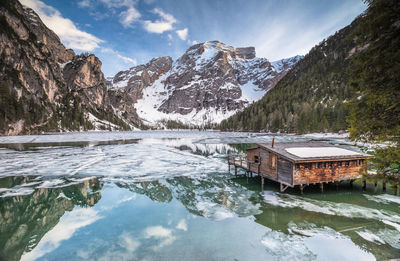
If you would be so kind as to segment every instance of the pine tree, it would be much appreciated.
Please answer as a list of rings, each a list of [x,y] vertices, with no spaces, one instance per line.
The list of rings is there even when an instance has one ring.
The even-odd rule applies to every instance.
[[[400,183],[400,67],[400,2],[396,0],[367,0],[368,6],[365,16],[352,36],[356,38],[358,51],[353,57],[354,66],[351,71],[351,76],[349,84],[355,94],[355,98],[350,101],[349,106],[350,114],[349,121],[351,125],[350,132],[352,139],[371,143],[378,143],[387,142],[390,146],[382,148],[377,147],[375,157],[371,162],[371,167],[376,169],[382,178],[391,181],[399,187]]]

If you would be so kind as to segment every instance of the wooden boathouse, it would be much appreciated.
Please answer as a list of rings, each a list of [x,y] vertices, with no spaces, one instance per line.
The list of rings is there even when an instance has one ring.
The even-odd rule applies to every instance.
[[[235,175],[237,175],[237,168],[241,168],[245,170],[247,177],[251,174],[255,173],[261,176],[261,186],[264,187],[264,178],[266,178],[280,183],[280,191],[283,192],[289,187],[299,186],[302,194],[304,187],[311,184],[319,184],[322,192],[324,183],[337,183],[346,180],[350,180],[351,184],[355,179],[360,177],[366,159],[372,156],[367,154],[353,151],[321,142],[312,141],[304,142],[275,143],[273,139],[272,143],[258,143],[256,147],[248,149],[246,157],[235,155],[228,155],[228,161],[229,171],[231,165],[235,167]]]

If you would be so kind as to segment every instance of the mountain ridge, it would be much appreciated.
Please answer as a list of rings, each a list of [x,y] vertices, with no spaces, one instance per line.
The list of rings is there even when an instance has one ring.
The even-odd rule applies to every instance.
[[[346,120],[348,109],[344,104],[354,96],[348,84],[349,77],[348,72],[352,64],[351,56],[362,49],[351,36],[363,16],[361,15],[350,24],[313,47],[308,54],[291,69],[269,94],[265,96],[259,101],[233,116],[221,122],[219,129],[224,130],[263,131],[298,133],[336,131],[344,130],[348,128]]]
[[[128,110],[136,112],[139,117],[147,124],[153,127],[165,126],[165,122],[170,121],[178,122],[182,125],[197,127],[211,126],[217,123],[259,99],[280,80],[293,65],[303,57],[297,56],[279,61],[281,67],[275,67],[265,58],[256,58],[255,47],[247,47],[235,48],[215,40],[201,43],[189,47],[185,53],[174,62],[171,57],[160,57],[152,59],[149,63],[132,67],[128,70],[119,72],[113,77],[108,77],[108,88],[125,97],[131,96],[131,104],[134,108]],[[155,74],[153,70],[147,70],[154,67],[154,63],[158,63],[158,68],[162,68],[162,72]]]

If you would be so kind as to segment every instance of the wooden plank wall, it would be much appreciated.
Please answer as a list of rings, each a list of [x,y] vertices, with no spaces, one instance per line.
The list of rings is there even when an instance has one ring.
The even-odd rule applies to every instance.
[[[331,182],[343,180],[353,179],[357,178],[360,174],[360,170],[363,166],[357,166],[355,160],[349,162],[350,163],[348,167],[345,166],[344,160],[341,167],[338,166],[337,162],[333,162],[331,169],[328,166],[328,162],[326,168],[315,168],[315,163],[312,163],[312,169],[305,169],[304,164],[300,164],[299,169],[295,169],[293,177],[295,186],[297,184],[317,183],[326,182]]]
[[[248,150],[247,153],[247,157],[246,155],[247,160],[252,161],[254,161],[254,156],[257,155],[258,155],[258,153],[259,149],[251,149],[253,150]]]
[[[278,180],[281,181],[282,181],[288,184],[292,184],[293,180],[293,164],[285,159],[279,158],[278,161]]]
[[[273,168],[270,164],[270,158],[272,155],[267,151],[263,149],[260,149],[260,153],[261,163],[260,170],[261,174],[267,175],[271,177],[275,180],[278,180],[277,165],[274,167]]]

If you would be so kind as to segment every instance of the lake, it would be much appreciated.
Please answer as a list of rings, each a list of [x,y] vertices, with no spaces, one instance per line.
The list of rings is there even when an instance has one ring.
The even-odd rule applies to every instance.
[[[386,193],[382,193],[380,185],[376,190],[373,184],[368,184],[366,193],[362,191],[361,184],[357,183],[351,189],[348,182],[341,183],[338,189],[334,185],[328,186],[322,194],[317,186],[306,187],[302,196],[296,188],[279,193],[279,184],[267,181],[262,192],[259,178],[255,177],[248,180],[243,175],[236,177],[228,172],[227,153],[243,152],[255,142],[271,142],[273,136],[268,134],[226,133],[207,131],[134,131],[129,132],[97,132],[69,133],[33,136],[0,137],[0,260],[385,260],[400,257],[400,197],[394,195],[390,185]],[[275,135],[276,142],[317,139],[357,150],[364,150],[362,145],[352,143],[342,136],[317,134],[303,136]]]

